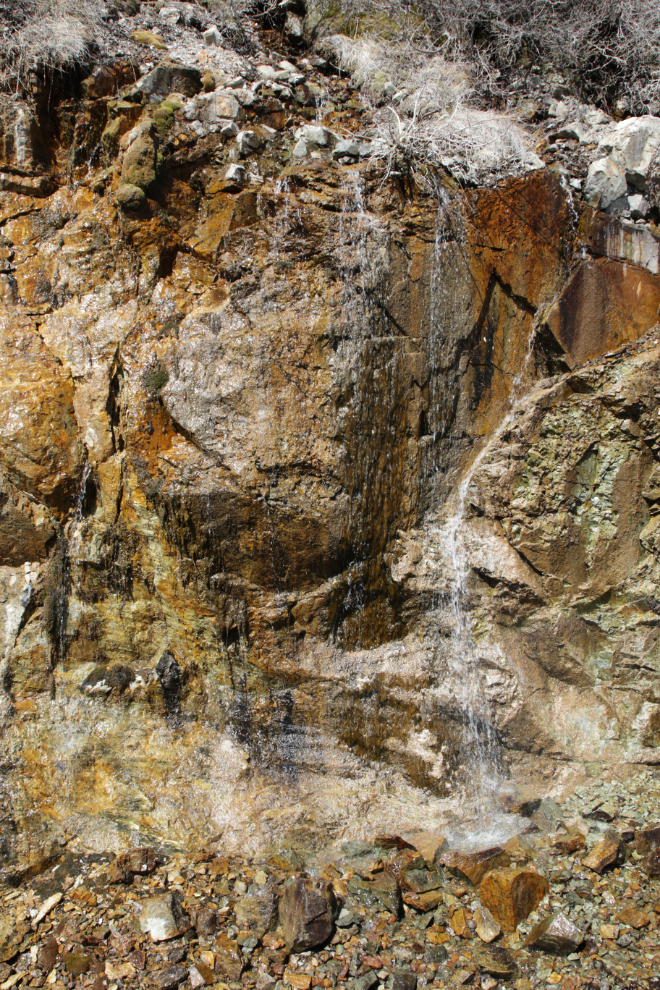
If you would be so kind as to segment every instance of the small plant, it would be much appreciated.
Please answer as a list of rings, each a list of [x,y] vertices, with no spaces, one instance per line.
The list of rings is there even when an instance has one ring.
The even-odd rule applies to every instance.
[[[142,380],[145,388],[153,398],[157,397],[162,389],[167,383],[169,379],[169,374],[165,368],[159,364],[148,369],[144,372]]]

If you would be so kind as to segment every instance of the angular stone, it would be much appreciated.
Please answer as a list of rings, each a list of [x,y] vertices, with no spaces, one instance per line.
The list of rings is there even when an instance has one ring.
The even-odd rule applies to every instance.
[[[415,893],[407,891],[403,892],[402,897],[404,903],[409,905],[420,911],[425,912],[435,909],[442,902],[443,896],[441,889],[434,889],[420,893]]]
[[[649,877],[653,877],[660,876],[660,828],[647,829],[640,830],[635,833],[634,846],[636,853],[643,858],[642,866]]]
[[[619,935],[619,926],[611,924],[604,924],[600,926],[599,931],[601,938],[608,940],[616,940]]]
[[[211,967],[199,961],[189,968],[189,978],[192,990],[198,990],[199,987],[210,985],[214,983],[214,973]]]
[[[190,926],[189,919],[183,910],[181,904],[182,899],[180,894],[175,893],[160,897],[148,898],[141,903],[141,911],[139,917],[140,928],[144,934],[149,934],[154,942],[165,941],[183,934]]]
[[[139,80],[135,87],[145,95],[150,102],[158,102],[172,93],[176,93],[186,96],[193,96],[202,90],[201,73],[197,68],[170,61],[166,59]]]
[[[447,843],[445,837],[438,833],[430,832],[421,832],[412,834],[409,838],[409,844],[418,852],[422,855],[428,864],[434,864],[445,848]]]
[[[18,952],[24,937],[24,933],[18,931],[11,918],[0,918],[0,963],[5,963],[12,959]]]
[[[334,929],[333,921],[336,908],[336,902],[332,887],[328,884],[310,879],[301,878],[287,887],[280,901],[279,916],[286,945],[290,952],[301,952],[323,944],[331,937]]]
[[[615,125],[598,144],[598,152],[604,152],[615,165],[624,172],[628,182],[644,191],[646,187],[646,180],[660,150],[660,118],[648,115],[637,117],[632,117]]]
[[[348,884],[348,890],[352,893],[364,904],[370,908],[380,903],[394,914],[399,914],[401,903],[401,893],[398,885],[393,878],[385,874],[375,876],[374,881],[365,881],[355,876],[351,878]]]
[[[180,965],[176,965],[164,970],[154,973],[153,980],[159,990],[174,990],[189,977],[189,970],[184,966]]]
[[[495,977],[506,979],[513,977],[518,971],[517,965],[511,953],[502,946],[477,946],[474,952],[474,960],[481,971],[484,971]]]
[[[477,936],[485,943],[489,943],[498,938],[501,933],[501,927],[488,909],[481,904],[474,910],[474,919]]]
[[[563,834],[556,835],[551,838],[550,843],[552,849],[558,855],[569,855],[585,848],[586,841],[584,834],[576,830]]]
[[[485,876],[481,884],[479,892],[481,902],[490,912],[505,932],[513,932],[521,922],[537,907],[549,890],[548,882],[545,877],[531,870],[511,868],[492,871]]]
[[[222,933],[216,939],[214,943],[215,963],[215,972],[220,975],[229,980],[235,981],[239,980],[243,969],[243,957],[239,950],[237,942],[229,938],[226,934]]]
[[[91,964],[90,956],[86,953],[80,950],[74,950],[63,954],[63,960],[66,972],[74,976],[78,976],[88,972]]]
[[[197,933],[201,936],[209,936],[215,933],[217,926],[217,913],[212,907],[203,907],[196,911],[194,920]]]
[[[37,960],[38,966],[48,974],[52,970],[59,954],[59,946],[57,941],[53,936],[44,941],[38,949]]]
[[[234,911],[237,920],[241,928],[246,928],[261,937],[268,931],[272,930],[277,925],[278,915],[278,898],[271,885],[265,885],[260,887],[256,887],[248,894],[243,897],[236,903]]]
[[[490,848],[472,853],[449,852],[442,855],[438,862],[447,868],[451,874],[474,886],[478,886],[486,874],[491,870],[510,866],[510,855],[500,846]]]
[[[649,925],[650,921],[650,917],[645,911],[632,906],[628,906],[621,911],[617,916],[617,920],[623,924],[627,925],[632,928],[638,930]]]
[[[612,203],[625,195],[627,187],[625,172],[613,161],[608,156],[597,160],[589,166],[584,191],[584,197],[591,206],[605,210]]]
[[[523,946],[561,956],[576,952],[584,940],[584,935],[559,909],[557,911],[549,915],[534,927],[523,944]]]
[[[443,883],[443,875],[438,868],[427,869],[425,859],[418,857],[410,863],[406,865],[399,871],[398,882],[402,890],[420,894],[429,891],[438,889]]]
[[[392,976],[392,990],[416,990],[417,984],[417,976],[409,970],[398,969],[400,970],[395,970]]]
[[[461,906],[452,913],[450,921],[452,929],[459,938],[470,938],[470,931],[467,922],[466,910]]]
[[[623,844],[619,836],[607,835],[597,843],[582,861],[583,865],[600,874],[609,866],[615,865],[623,860],[624,854]]]

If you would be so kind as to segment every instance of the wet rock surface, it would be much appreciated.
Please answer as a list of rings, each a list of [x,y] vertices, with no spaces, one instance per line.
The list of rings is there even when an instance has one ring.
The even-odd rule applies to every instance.
[[[559,853],[548,834],[517,818],[519,848],[525,847],[523,873],[535,875],[546,891],[532,913],[504,934],[484,906],[490,877],[501,883],[502,868],[485,873],[478,889],[442,868],[438,906],[431,911],[404,904],[394,913],[378,901],[367,903],[352,888],[353,881],[395,874],[399,849],[360,841],[359,872],[348,863],[358,843],[344,843],[352,848],[304,854],[315,863],[310,871],[270,865],[266,859],[226,856],[220,844],[195,854],[159,852],[151,872],[136,870],[131,885],[114,881],[117,859],[112,854],[84,855],[72,849],[49,868],[13,888],[1,889],[0,976],[7,985],[70,987],[149,986],[195,990],[202,986],[241,988],[383,988],[515,987],[519,990],[556,985],[561,987],[656,988],[659,964],[660,879],[647,877],[635,839],[647,835],[660,813],[660,779],[645,770],[627,784],[617,783],[618,810],[611,823],[626,847],[623,861],[598,873],[584,866],[580,852]],[[559,831],[582,828],[589,846],[598,841],[601,823],[581,815],[591,804],[606,802],[608,786],[587,783],[565,797],[554,795]],[[267,890],[270,926],[251,924],[256,912],[246,902],[264,903]],[[132,864],[153,863],[153,849],[135,846],[131,851]],[[450,844],[468,841],[470,836],[456,834]],[[279,906],[279,920],[272,917],[272,905]],[[514,866],[505,869],[509,876],[522,871]],[[405,842],[414,834],[403,832],[398,841]]]
[[[464,189],[448,164],[435,195],[403,174],[386,179],[367,100],[326,58],[257,37],[241,52],[199,7],[141,4],[108,27],[88,77],[47,92],[38,79],[32,103],[2,107],[3,172],[0,181],[0,668],[2,876],[17,884],[49,866],[75,837],[89,849],[123,851],[135,835],[158,850],[199,849],[220,834],[225,854],[268,855],[271,869],[304,870],[288,848],[304,840],[314,847],[355,834],[386,835],[406,821],[411,833],[388,868],[371,872],[369,851],[346,853],[348,910],[425,916],[452,907],[456,939],[471,938],[472,901],[444,902],[448,873],[475,896],[490,871],[534,864],[534,835],[504,835],[504,852],[444,848],[442,838],[458,820],[479,822],[481,788],[475,784],[474,735],[499,741],[498,776],[541,785],[557,794],[583,776],[635,780],[638,767],[658,763],[658,386],[659,241],[652,204],[655,125],[646,120],[637,158],[626,127],[572,99],[537,102],[531,112],[543,158]],[[616,828],[626,810],[615,787],[576,810],[585,819],[562,830],[562,815],[512,788],[508,809],[526,813],[554,852],[605,878],[627,865],[625,847],[594,822]],[[234,934],[192,906],[185,917],[214,944],[215,961],[196,960],[194,980],[238,979],[247,962],[241,931],[263,941],[274,932],[267,876],[242,890]],[[606,159],[620,180],[611,203],[581,197],[589,166]],[[660,871],[654,819],[643,813],[644,836],[635,835],[636,866],[652,879]],[[122,903],[161,869],[115,861],[115,895]],[[182,962],[168,956],[158,971],[163,986],[182,982]],[[66,948],[73,968],[96,966],[86,945]],[[448,949],[429,923],[434,966]],[[465,705],[467,682],[480,710]]]

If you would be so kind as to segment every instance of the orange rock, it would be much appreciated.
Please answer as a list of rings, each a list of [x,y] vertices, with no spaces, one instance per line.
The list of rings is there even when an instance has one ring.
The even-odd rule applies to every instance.
[[[525,919],[540,903],[549,890],[548,882],[545,877],[531,870],[510,868],[499,870],[493,870],[484,877],[479,890],[481,902],[490,912],[505,932],[513,932],[521,921]]]
[[[640,929],[649,925],[650,917],[645,911],[630,906],[623,909],[617,916],[618,921],[635,929]]]
[[[582,861],[584,865],[598,873],[601,874],[607,866],[613,865],[619,862],[623,859],[623,844],[619,838],[608,835],[595,845],[589,853]]]
[[[405,903],[420,911],[427,911],[434,910],[442,901],[442,890],[436,889],[417,894],[412,892],[404,892],[401,897]]]
[[[437,860],[446,844],[446,838],[438,833],[424,832],[418,832],[409,837],[409,841],[413,848],[420,853],[429,864],[433,863]]]
[[[438,861],[443,865],[455,876],[477,887],[485,875],[490,871],[496,868],[509,866],[511,861],[507,852],[500,846],[490,848],[469,854],[454,852],[443,854]]]
[[[451,918],[451,926],[458,937],[465,938],[469,938],[471,935],[467,922],[467,916],[464,908],[458,908],[453,914]]]
[[[284,982],[289,984],[297,990],[309,990],[312,980],[311,976],[309,974],[284,972]]]
[[[440,945],[450,940],[450,936],[446,932],[438,930],[437,928],[431,928],[426,933],[426,939],[427,943],[435,945]]]

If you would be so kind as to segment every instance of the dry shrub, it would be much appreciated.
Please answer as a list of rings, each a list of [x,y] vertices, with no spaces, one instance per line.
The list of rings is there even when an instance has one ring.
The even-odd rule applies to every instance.
[[[639,113],[660,111],[660,4],[655,0],[413,0],[316,0],[317,4],[340,9],[358,25],[371,13],[371,24],[387,17],[387,36],[409,51],[469,61],[480,81],[482,92],[494,92],[500,72],[507,78],[511,71],[529,69],[533,64],[544,70],[552,69],[562,74],[582,99],[611,110],[619,100],[627,112]]]

